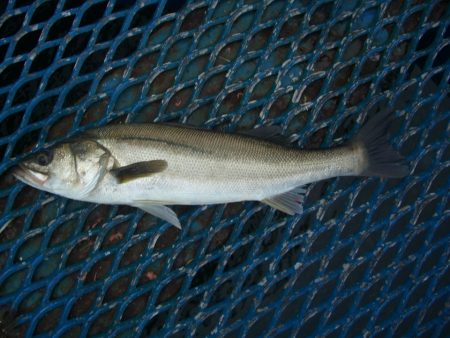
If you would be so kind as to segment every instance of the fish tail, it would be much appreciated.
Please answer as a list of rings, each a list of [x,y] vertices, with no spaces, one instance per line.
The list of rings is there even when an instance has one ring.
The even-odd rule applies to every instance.
[[[364,164],[360,174],[362,176],[373,176],[399,178],[408,175],[410,172],[408,164],[402,156],[389,144],[387,130],[392,119],[392,115],[387,112],[379,113],[365,124],[351,143],[362,151],[364,158],[363,162]]]

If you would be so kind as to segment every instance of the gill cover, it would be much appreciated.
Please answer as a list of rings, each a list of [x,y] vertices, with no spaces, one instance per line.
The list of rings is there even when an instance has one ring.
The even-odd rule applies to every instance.
[[[77,197],[80,198],[86,197],[97,185],[100,182],[107,172],[114,165],[114,160],[106,149],[93,140],[83,140],[75,142],[69,144],[70,149],[73,156],[75,171],[77,175]]]

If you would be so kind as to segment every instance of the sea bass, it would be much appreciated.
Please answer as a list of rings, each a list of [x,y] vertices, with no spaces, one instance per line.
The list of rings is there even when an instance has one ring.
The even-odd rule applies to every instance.
[[[38,189],[76,200],[115,205],[123,204],[137,207],[180,228],[178,217],[168,205],[189,205],[214,204],[253,200],[259,201],[290,215],[301,213],[305,192],[304,185],[316,181],[338,176],[361,176],[402,177],[408,174],[408,167],[404,160],[387,142],[386,131],[389,119],[387,114],[378,114],[363,127],[355,138],[346,144],[334,148],[319,150],[303,150],[281,145],[271,141],[275,128],[269,127],[255,129],[247,135],[218,132],[179,125],[157,124],[126,124],[106,126],[91,130],[32,156],[21,162],[12,172],[16,178]]]

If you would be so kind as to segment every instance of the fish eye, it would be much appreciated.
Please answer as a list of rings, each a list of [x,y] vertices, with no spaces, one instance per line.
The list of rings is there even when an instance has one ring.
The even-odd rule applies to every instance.
[[[37,155],[36,160],[37,164],[38,164],[41,166],[46,166],[51,163],[51,162],[53,158],[53,154],[51,151],[47,150],[45,150]]]

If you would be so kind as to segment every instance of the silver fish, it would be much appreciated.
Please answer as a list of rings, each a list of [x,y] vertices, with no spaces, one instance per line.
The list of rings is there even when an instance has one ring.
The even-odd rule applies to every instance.
[[[342,146],[321,150],[301,150],[271,142],[276,127],[254,129],[250,135],[232,134],[217,132],[178,125],[154,124],[132,124],[112,125],[90,130],[79,136],[45,150],[21,162],[12,172],[16,178],[36,188],[76,200],[115,205],[123,204],[138,207],[180,228],[178,217],[168,205],[180,204],[187,205],[216,204],[251,200],[260,201],[290,215],[301,213],[305,191],[304,184],[338,176],[363,176],[402,177],[408,174],[408,166],[400,155],[388,144],[385,132],[389,121],[387,114],[378,114],[363,127],[355,139]]]

